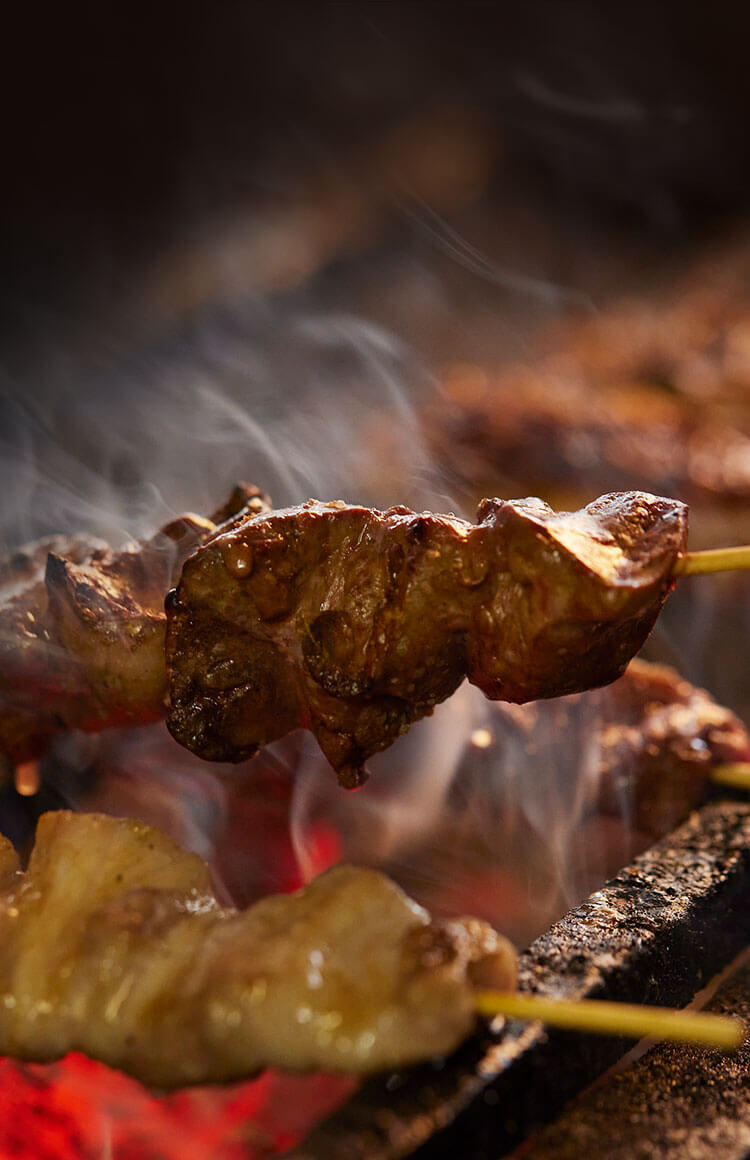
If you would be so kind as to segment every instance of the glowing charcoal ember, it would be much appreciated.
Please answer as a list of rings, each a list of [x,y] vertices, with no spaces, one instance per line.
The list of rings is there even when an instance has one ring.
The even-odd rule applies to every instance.
[[[0,753],[11,763],[23,763],[42,753],[53,735],[72,728],[94,731],[115,726],[140,724],[163,716],[166,689],[164,671],[165,595],[188,554],[218,530],[226,530],[238,516],[267,510],[267,503],[256,488],[240,484],[211,520],[189,514],[174,520],[147,541],[114,552],[99,541],[69,540],[55,536],[0,560]]]
[[[243,907],[270,893],[286,893],[299,889],[308,880],[341,860],[341,839],[335,828],[323,819],[316,819],[305,836],[305,874],[301,869],[289,826],[289,811],[294,789],[293,772],[255,766],[234,784],[226,787],[226,818],[224,826],[215,836],[212,866],[235,904]]]
[[[687,511],[681,503],[637,492],[603,497],[579,512],[558,514],[539,500],[483,500],[476,523],[395,507],[383,513],[334,501],[301,505],[242,522],[195,553],[186,563],[178,587],[168,601],[167,663],[170,687],[169,729],[179,742],[210,760],[240,760],[293,729],[310,728],[345,786],[359,784],[367,758],[386,747],[455,690],[466,676],[490,698],[519,702],[580,691],[615,680],[646,638],[671,588],[673,566],[686,545]],[[236,559],[253,560],[252,568],[237,572]]]
[[[452,1052],[475,1024],[474,985],[513,988],[517,961],[510,945],[485,924],[471,918],[436,924],[389,879],[374,871],[338,865],[297,894],[270,896],[243,912],[218,907],[205,863],[142,822],[62,812],[42,816],[27,872],[12,879],[12,865],[6,868],[6,888],[0,900],[0,1052],[42,1063],[79,1049],[161,1088],[238,1078],[270,1066],[301,1071],[373,1072]]]
[[[57,1063],[46,1065],[20,1064],[8,1059],[0,1061],[0,1154],[4,1160],[99,1160],[105,1155],[136,1160],[239,1160],[264,1160],[294,1146],[319,1120],[330,1113],[356,1089],[357,1081],[350,1077],[319,1074],[304,1077],[265,1072],[258,1079],[241,1084],[189,1089],[169,1096],[155,1096],[135,1080],[83,1056],[72,1053]]]

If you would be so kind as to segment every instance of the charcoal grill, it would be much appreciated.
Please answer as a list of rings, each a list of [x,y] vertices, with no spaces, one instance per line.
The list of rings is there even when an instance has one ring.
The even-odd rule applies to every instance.
[[[606,1160],[686,1160],[745,1160],[750,1152],[750,1086],[747,1079],[750,1066],[750,1042],[731,1057],[663,1043],[653,1048],[634,1065],[593,1089],[539,1137],[526,1154],[526,1160],[576,1160],[586,1155],[606,1156]],[[750,966],[744,965],[719,991],[707,1009],[719,1013],[730,1013],[750,1022]]]

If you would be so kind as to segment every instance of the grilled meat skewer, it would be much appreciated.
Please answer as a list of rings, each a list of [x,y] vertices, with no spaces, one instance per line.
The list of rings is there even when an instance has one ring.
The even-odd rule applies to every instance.
[[[190,516],[174,522],[150,541],[117,553],[91,543],[55,540],[14,555],[0,574],[6,602],[0,613],[0,748],[10,761],[22,762],[42,752],[51,735],[68,728],[97,729],[158,719],[165,711],[163,594],[192,550],[206,545],[187,566],[170,611],[171,727],[178,739],[204,756],[241,759],[273,736],[310,724],[345,785],[361,781],[364,761],[453,691],[465,674],[491,697],[521,702],[606,683],[618,675],[653,623],[683,557],[686,517],[683,505],[638,493],[605,498],[574,515],[557,515],[539,501],[485,501],[478,524],[398,508],[384,514],[336,503],[272,513],[255,488],[241,488],[211,521]]]
[[[656,841],[704,803],[711,792],[713,771],[718,767],[750,760],[750,739],[743,722],[704,691],[692,685],[672,669],[635,658],[623,676],[607,687],[550,702],[517,706],[498,704],[495,708],[500,751],[496,759],[502,763],[503,739],[521,749],[529,772],[539,781],[544,777],[544,766],[556,759],[548,750],[557,736],[563,736],[573,755],[570,765],[589,763],[591,798],[584,810],[622,818],[624,809],[633,830]],[[539,745],[540,732],[547,744]]]
[[[27,873],[19,873],[13,848],[0,836],[0,1052],[24,1059],[47,1062],[77,1049],[161,1088],[236,1079],[270,1066],[297,1071],[322,1070],[363,1074],[403,1067],[452,1052],[470,1032],[480,1011],[492,1015],[499,1011],[607,1033],[656,1034],[736,1048],[742,1038],[742,1027],[701,1016],[626,1006],[560,1003],[533,995],[516,996],[517,960],[513,946],[484,922],[470,918],[435,921],[382,873],[339,864],[293,895],[268,896],[244,912],[218,906],[204,862],[139,821],[60,811],[42,816]]]
[[[429,401],[423,415],[426,438],[437,460],[469,495],[540,493],[556,506],[576,505],[596,492],[640,487],[673,495],[691,504],[691,537],[700,547],[750,539],[750,346],[748,342],[750,298],[745,270],[746,239],[732,238],[732,243],[648,295],[604,304],[601,311],[554,323],[540,339],[532,360],[491,368],[461,364],[445,371],[440,392]]]
[[[673,584],[675,567],[687,544],[687,508],[677,501],[634,492],[605,496],[578,512],[557,514],[540,500],[484,500],[476,523],[397,507],[383,513],[342,503],[314,503],[243,520],[196,552],[185,564],[178,587],[168,598],[167,663],[170,690],[169,729],[180,743],[210,760],[243,760],[265,744],[297,728],[310,728],[346,787],[362,782],[365,762],[445,698],[467,677],[492,699],[519,702],[577,692],[614,681],[645,640]]]
[[[204,862],[142,822],[60,811],[42,816],[27,872],[19,875],[12,847],[0,836],[0,1053],[43,1062],[77,1049],[162,1088],[201,1082],[223,1082],[271,1066],[297,1070],[367,1072],[398,1067],[452,1051],[475,1023],[474,987],[515,988],[517,959],[511,945],[484,923],[472,918],[436,922],[382,873],[339,865],[296,894],[269,896],[242,913],[218,906]]]

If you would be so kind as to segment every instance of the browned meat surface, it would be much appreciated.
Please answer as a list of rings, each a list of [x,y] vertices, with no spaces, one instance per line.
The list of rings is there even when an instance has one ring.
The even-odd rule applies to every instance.
[[[99,542],[53,538],[15,553],[0,564],[0,756],[13,763],[36,757],[55,733],[72,728],[92,730],[153,720],[164,714],[165,682],[164,666],[165,594],[178,576],[185,557],[219,528],[232,527],[232,519],[268,509],[256,488],[240,486],[211,520],[189,514],[175,520],[149,540],[115,552]]]
[[[545,747],[539,754],[539,739],[558,733],[575,745],[580,741],[590,766],[586,780],[592,797],[585,813],[595,810],[621,817],[636,830],[653,838],[663,836],[706,799],[711,790],[710,772],[719,764],[750,760],[750,741],[746,728],[732,712],[718,704],[706,691],[695,687],[670,668],[635,659],[630,663],[624,675],[606,688],[563,698],[556,702],[516,706],[497,706],[497,732],[501,749],[504,737],[514,746],[523,737],[531,770],[550,757]]]
[[[625,817],[639,831],[654,838],[664,835],[707,799],[712,787],[710,772],[719,764],[750,760],[750,742],[746,728],[732,712],[718,704],[706,691],[695,687],[668,667],[633,661],[622,678],[606,690],[605,712],[600,729],[601,767],[598,806],[603,812]]]
[[[571,367],[577,367],[587,379],[607,386],[628,383],[652,386],[686,403],[711,404],[717,413],[743,422],[747,421],[750,384],[750,286],[747,242],[736,238],[718,259],[702,259],[675,282],[654,295],[623,300],[581,322],[559,326],[550,337],[550,342]]]
[[[476,522],[394,508],[383,513],[338,502],[308,504],[242,522],[188,559],[178,587],[168,601],[167,659],[170,687],[169,728],[182,744],[211,760],[242,760],[266,743],[296,728],[310,728],[343,784],[353,786],[362,781],[364,762],[452,693],[465,676],[490,698],[518,702],[566,694],[608,683],[620,675],[649,632],[672,585],[672,566],[686,545],[687,511],[681,503],[640,493],[604,496],[579,512],[558,514],[539,500],[484,500]]]
[[[474,1025],[473,986],[515,987],[516,959],[511,945],[475,918],[436,922],[387,878],[372,870],[337,866],[294,895],[269,896],[243,913],[218,906],[205,863],[144,823],[57,811],[42,817],[27,873],[14,873],[12,848],[0,837],[0,1052],[31,1060],[51,1060],[78,1049],[160,1087],[228,1080],[271,1066],[294,1070],[365,1072],[396,1068],[453,1051]]]

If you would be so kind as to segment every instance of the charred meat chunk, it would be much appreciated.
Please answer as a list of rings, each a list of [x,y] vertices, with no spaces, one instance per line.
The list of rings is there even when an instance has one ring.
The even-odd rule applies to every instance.
[[[0,757],[13,764],[38,757],[54,734],[73,728],[92,730],[147,722],[163,716],[165,695],[164,648],[165,617],[164,599],[188,554],[212,535],[232,527],[233,521],[269,509],[266,500],[255,488],[240,484],[211,520],[190,514],[177,518],[150,539],[115,552],[101,542],[54,537],[17,552],[0,563]]]
[[[339,865],[293,895],[269,896],[243,912],[218,906],[205,863],[142,822],[60,811],[42,816],[27,872],[17,873],[12,847],[0,836],[0,1053],[43,1062],[77,1049],[161,1088],[234,1079],[269,1066],[300,1071],[370,1072],[402,1066],[453,1051],[474,1025],[473,986],[516,987],[516,956],[508,942],[475,918],[437,923],[382,873]]]
[[[489,697],[517,703],[576,692],[609,683],[621,674],[648,634],[672,586],[673,565],[686,546],[687,510],[680,502],[637,492],[607,495],[575,513],[556,513],[539,499],[482,501],[475,525],[451,515],[417,514],[401,506],[381,512],[342,503],[309,503],[241,522],[203,547],[186,562],[178,587],[168,598],[167,662],[170,690],[169,729],[181,744],[210,760],[243,760],[267,743],[297,728],[310,728],[345,786],[361,783],[365,761],[449,696],[466,676]]]
[[[730,710],[718,704],[706,691],[695,687],[670,668],[634,660],[623,677],[606,691],[599,734],[601,770],[598,809],[614,815],[628,814],[635,828],[655,839],[668,832],[708,798],[711,788],[711,771],[719,764],[750,761],[750,742],[746,728]]]
[[[623,676],[607,687],[546,702],[518,706],[496,705],[493,723],[502,762],[504,750],[518,764],[523,761],[536,784],[544,785],[545,766],[556,764],[561,778],[576,779],[576,766],[587,765],[588,796],[582,811],[584,818],[593,811],[625,819],[637,833],[653,840],[666,834],[708,799],[712,788],[711,773],[719,765],[750,760],[750,737],[740,718],[668,667],[633,659]],[[556,737],[565,737],[565,746],[556,757],[553,751]]]

